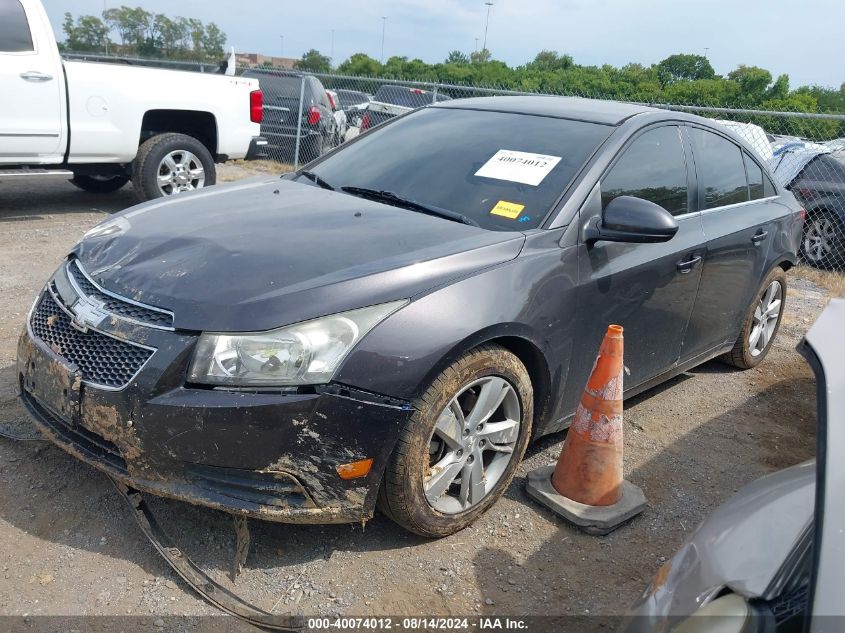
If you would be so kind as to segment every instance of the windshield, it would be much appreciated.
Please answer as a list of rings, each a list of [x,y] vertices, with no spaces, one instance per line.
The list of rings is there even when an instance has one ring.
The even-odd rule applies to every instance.
[[[485,229],[507,231],[536,228],[581,167],[614,128],[605,125],[530,115],[445,108],[427,108],[398,119],[340,149],[311,168],[312,172],[337,189],[350,186],[391,192],[403,198],[463,214]]]
[[[289,76],[251,71],[247,71],[243,76],[245,77],[258,79],[262,90],[266,93],[266,96],[292,98],[294,97],[298,99],[300,95],[302,78],[299,76]]]

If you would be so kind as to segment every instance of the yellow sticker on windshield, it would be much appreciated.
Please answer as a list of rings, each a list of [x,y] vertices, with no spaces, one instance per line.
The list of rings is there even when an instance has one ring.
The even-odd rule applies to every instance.
[[[511,219],[516,219],[524,209],[525,205],[500,200],[490,212],[490,214],[497,215]]]

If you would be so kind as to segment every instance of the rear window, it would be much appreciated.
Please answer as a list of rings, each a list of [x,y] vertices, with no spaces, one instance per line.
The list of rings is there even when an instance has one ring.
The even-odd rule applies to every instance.
[[[0,52],[33,52],[34,48],[29,26],[23,7],[19,0],[0,0]]]
[[[485,228],[493,230],[519,230],[537,227],[588,159],[614,128],[594,123],[508,113],[439,108],[426,108],[397,119],[341,148],[310,169],[335,187],[353,186],[390,191],[402,197],[464,214]],[[410,213],[401,208],[396,213]]]
[[[366,94],[362,92],[343,90],[337,90],[338,98],[342,106],[346,107],[354,105],[366,104],[369,100]]]
[[[298,99],[300,94],[302,78],[295,76],[274,75],[254,72],[246,72],[244,76],[258,79],[262,90],[266,96],[284,97],[287,98],[294,97]],[[308,96],[306,90],[306,98]]]
[[[828,155],[820,155],[809,162],[804,168],[799,176],[799,178],[824,182],[832,182],[845,183],[845,164],[835,157]]]
[[[378,89],[374,96],[375,101],[413,108],[418,108],[436,102],[451,100],[448,96],[439,94],[435,96],[434,93],[418,89],[399,86],[383,86]]]

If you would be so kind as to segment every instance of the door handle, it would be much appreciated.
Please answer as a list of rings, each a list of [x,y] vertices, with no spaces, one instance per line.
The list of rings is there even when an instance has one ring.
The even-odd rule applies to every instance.
[[[752,236],[751,240],[755,245],[760,243],[765,240],[768,236],[768,231],[759,231],[753,236]]]
[[[695,255],[689,259],[682,261],[677,264],[677,268],[681,274],[687,274],[702,260],[702,256]]]
[[[27,71],[20,73],[20,77],[25,80],[29,81],[44,82],[52,80],[54,76],[36,71]]]

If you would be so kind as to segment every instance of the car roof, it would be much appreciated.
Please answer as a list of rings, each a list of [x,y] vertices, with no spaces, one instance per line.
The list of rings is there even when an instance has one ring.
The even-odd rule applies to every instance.
[[[573,119],[610,125],[618,125],[627,119],[635,115],[648,112],[661,112],[658,109],[635,104],[584,98],[537,95],[527,95],[525,96],[500,96],[460,99],[430,106],[440,108],[469,109],[515,113],[549,117]]]

